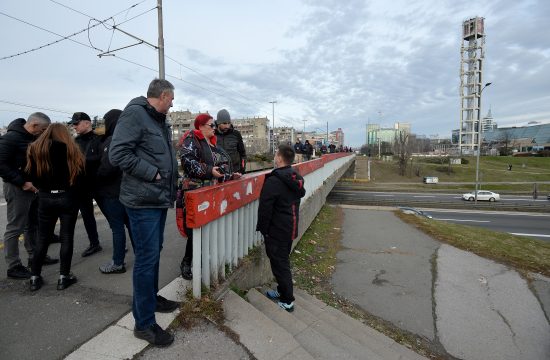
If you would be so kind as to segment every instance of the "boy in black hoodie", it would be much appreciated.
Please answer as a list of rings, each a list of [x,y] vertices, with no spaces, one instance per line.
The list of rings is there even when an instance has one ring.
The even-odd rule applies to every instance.
[[[277,300],[280,307],[291,313],[294,309],[293,284],[289,258],[292,247],[292,242],[297,236],[300,200],[305,195],[304,178],[290,166],[294,160],[295,154],[293,148],[287,145],[280,145],[274,159],[275,168],[271,173],[266,175],[265,181],[261,192],[259,204],[257,230],[261,232],[265,240],[266,252],[270,260],[271,268],[278,285],[276,290],[270,290],[266,292],[266,296],[273,300]]]

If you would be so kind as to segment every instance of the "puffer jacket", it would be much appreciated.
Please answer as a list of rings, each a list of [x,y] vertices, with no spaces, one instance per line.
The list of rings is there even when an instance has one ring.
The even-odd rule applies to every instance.
[[[23,127],[27,123],[23,118],[19,118],[12,121],[8,126],[7,133],[0,137],[0,175],[4,182],[20,187],[28,180],[24,170],[26,163],[26,152],[30,143],[37,138]]]
[[[246,155],[246,151],[242,137],[241,133],[233,128],[233,124],[231,127],[225,132],[221,132],[216,129],[217,146],[221,147],[223,149],[228,153],[231,158],[232,166],[235,172],[239,172],[243,175],[245,171]]]
[[[109,149],[109,160],[113,166],[119,166],[123,172],[119,200],[126,206],[130,208],[164,208],[173,207],[176,196],[176,189],[178,174],[175,152],[171,142],[171,134],[170,127],[166,122],[166,115],[158,112],[148,102],[144,96],[131,100],[124,110],[119,119],[113,135]],[[156,180],[157,173],[161,176],[161,180]]]
[[[290,166],[274,169],[271,173],[266,175],[265,181],[260,196],[258,212],[258,218],[256,230],[261,232],[263,236],[278,241],[290,241],[296,238],[298,234],[299,214],[300,200],[305,194],[304,181],[303,177]]]

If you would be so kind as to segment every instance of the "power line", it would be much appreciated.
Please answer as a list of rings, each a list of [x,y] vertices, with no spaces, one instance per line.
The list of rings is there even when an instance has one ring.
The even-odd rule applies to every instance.
[[[66,36],[58,34],[54,32],[41,27],[10,15],[0,11],[0,15],[2,15],[30,26],[55,35],[61,37],[61,39],[42,45],[38,47],[14,54],[6,56],[0,58],[0,61],[12,58],[30,53],[44,48],[58,43],[65,40],[69,40],[80,45],[96,50],[103,51],[95,47],[78,41],[71,38],[84,32],[103,24],[107,21],[124,12],[128,11],[147,0],[142,1],[133,5],[128,8],[117,13],[102,21],[97,20],[99,23],[87,27],[79,31],[72,34]]]
[[[8,101],[6,100],[1,100],[0,98],[0,103],[3,103],[13,105],[26,107],[30,108],[43,110],[55,112],[60,113],[68,114],[72,114],[71,112],[50,108],[33,105],[26,104],[22,103]]]

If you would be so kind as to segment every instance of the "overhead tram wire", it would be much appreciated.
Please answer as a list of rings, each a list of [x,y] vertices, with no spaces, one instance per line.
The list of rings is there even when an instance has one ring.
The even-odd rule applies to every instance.
[[[2,103],[19,106],[43,110],[60,113],[67,114],[74,114],[71,112],[69,112],[61,110],[50,108],[33,105],[26,104],[15,102],[3,100],[0,99],[0,103]]]
[[[124,12],[128,11],[146,1],[144,0],[129,7],[101,21],[84,13],[53,0],[50,1],[87,17],[99,23],[87,27],[77,32],[70,35],[64,36],[12,16],[0,11],[0,14],[41,30],[62,37],[53,42],[22,52],[0,58],[0,60],[3,60],[26,54],[58,43],[65,40],[69,40],[75,43],[97,51],[104,51],[97,48],[90,43],[89,45],[70,38],[73,37],[98,26],[103,24],[106,28],[117,29],[111,25],[105,25],[106,22]],[[251,105],[223,94],[204,87],[183,79],[183,78],[172,75],[166,75],[172,78],[179,80],[185,83],[230,100],[239,103],[248,107]],[[180,63],[176,59],[166,56],[179,65],[188,69],[224,87],[224,85],[193,69]],[[116,55],[117,58],[140,67],[156,72],[157,70],[125,58]],[[12,104],[34,108],[70,114],[67,112],[22,104],[13,103]],[[149,12],[157,8],[155,7],[117,24],[117,26],[132,20]],[[257,104],[262,104],[232,90],[229,90],[248,100],[255,102]],[[288,125],[293,125],[280,117],[278,120]],[[11,102],[3,101],[7,103]]]
[[[28,22],[0,11],[0,15],[3,15],[14,20],[21,22],[27,25],[57,36],[61,37],[61,39],[42,45],[38,47],[14,54],[2,57],[0,57],[0,61],[12,58],[23,55],[48,47],[56,44],[65,40],[69,40],[80,45],[96,50],[101,50],[92,46],[78,41],[71,38],[84,32],[103,24],[107,21],[124,12],[128,11],[134,7],[148,0],[144,0],[140,2],[113,15],[102,21],[99,21],[98,24],[92,25],[72,34],[66,36],[58,34],[52,31],[46,29],[34,24]]]

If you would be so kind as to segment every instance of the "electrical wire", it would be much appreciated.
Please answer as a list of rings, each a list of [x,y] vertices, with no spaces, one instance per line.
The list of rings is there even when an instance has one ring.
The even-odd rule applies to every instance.
[[[70,112],[51,108],[36,106],[37,105],[32,105],[21,103],[4,100],[0,99],[0,103],[3,103],[13,105],[26,107],[30,108],[43,110],[60,113],[69,114],[73,114]]]

